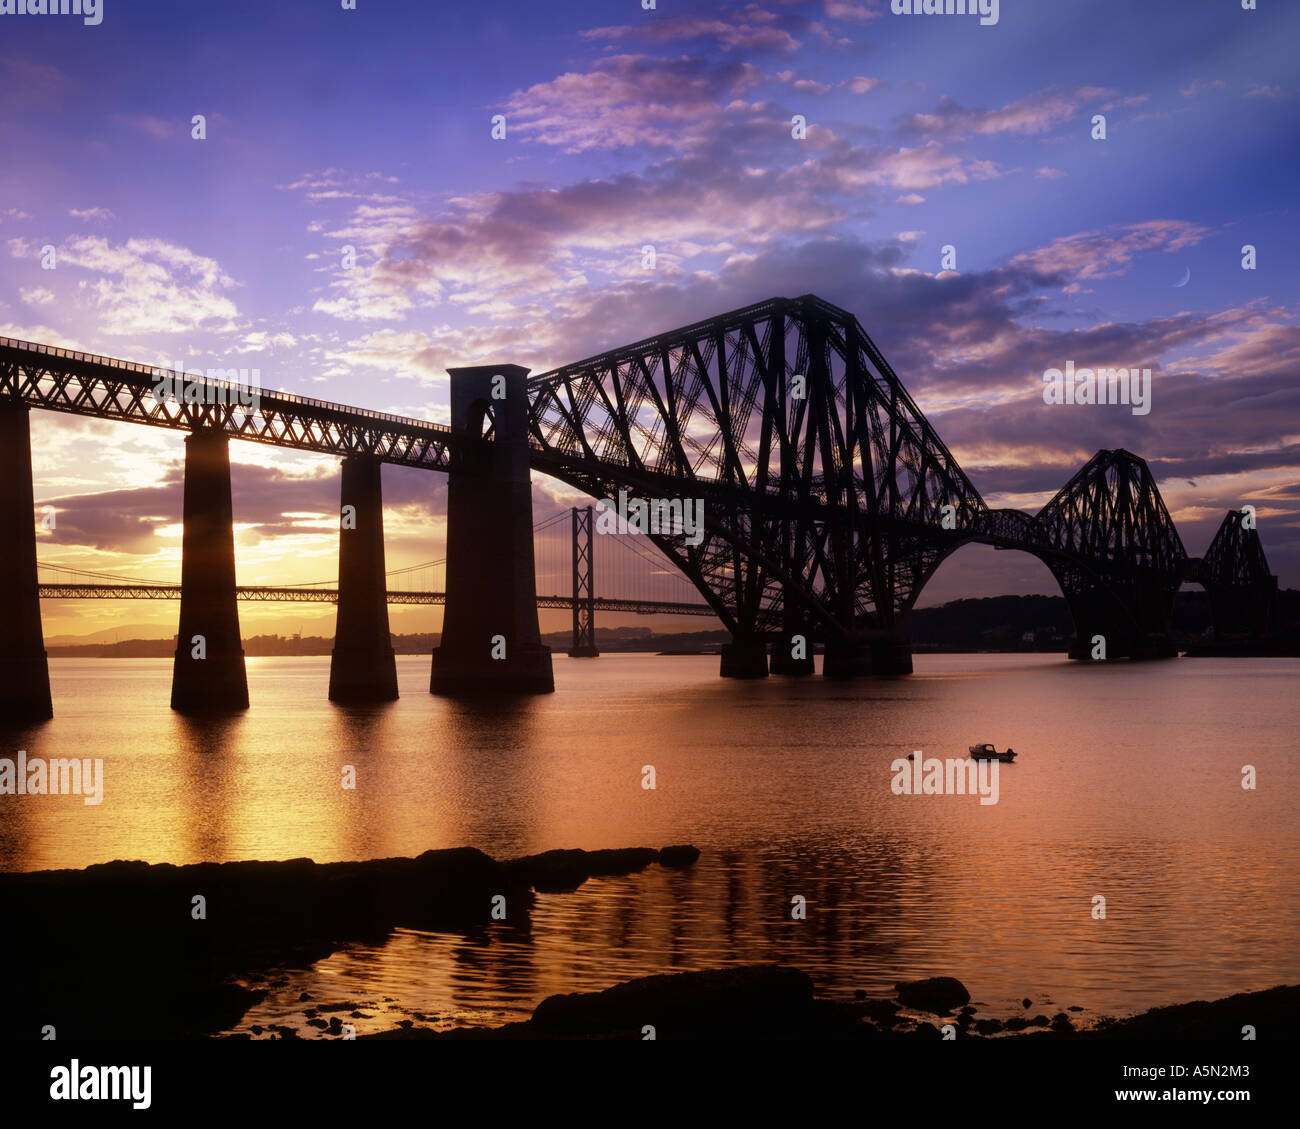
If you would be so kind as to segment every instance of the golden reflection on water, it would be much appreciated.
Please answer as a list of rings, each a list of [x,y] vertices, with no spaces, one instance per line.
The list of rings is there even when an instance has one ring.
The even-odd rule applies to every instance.
[[[562,846],[592,848],[693,842],[706,853],[695,868],[592,881],[574,894],[542,896],[527,928],[513,921],[465,938],[398,930],[387,945],[339,952],[313,969],[294,971],[254,1015],[301,1015],[300,992],[389,1008],[358,1027],[413,1012],[461,1021],[523,1016],[548,993],[602,987],[635,974],[776,958],[806,968],[826,993],[888,992],[898,978],[954,974],[993,1009],[1030,997],[1057,1011],[1072,1004],[1111,1013],[1294,981],[1300,965],[1296,950],[1300,705],[1294,660],[1185,660],[1083,667],[1051,656],[919,656],[913,678],[838,685],[817,679],[735,683],[716,678],[716,658],[614,656],[583,662],[556,657],[557,694],[509,703],[453,703],[427,694],[428,659],[401,658],[402,701],[377,708],[343,709],[324,701],[328,659],[250,662],[251,711],[223,722],[185,720],[167,709],[169,663],[154,661],[53,660],[56,718],[47,725],[0,735],[8,755],[103,757],[105,802],[88,808],[76,797],[0,797],[0,868],[26,871],[128,858],[175,862],[308,856],[320,861],[417,854],[429,848],[474,845],[501,859]],[[971,796],[893,796],[889,763],[917,749],[942,758],[985,739],[1016,746],[1021,761],[1001,769],[999,803],[983,807]],[[1257,766],[1259,789],[1241,789],[1241,766]],[[808,898],[807,921],[790,919],[792,896]],[[643,765],[655,765],[658,788],[640,787]],[[339,786],[345,764],[357,770],[356,790]],[[1094,895],[1106,896],[1106,921],[1091,917]]]

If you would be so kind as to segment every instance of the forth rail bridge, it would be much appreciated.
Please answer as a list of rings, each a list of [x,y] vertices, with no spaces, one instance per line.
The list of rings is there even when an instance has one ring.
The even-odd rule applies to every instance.
[[[345,704],[397,698],[396,664],[389,632],[381,489],[383,462],[449,474],[444,628],[433,656],[430,690],[442,694],[547,692],[553,689],[550,651],[539,640],[530,471],[553,476],[597,498],[703,499],[703,537],[663,529],[650,539],[699,592],[704,605],[673,605],[716,615],[732,637],[720,656],[722,677],[813,674],[813,643],[822,644],[824,677],[904,674],[913,666],[900,629],[928,579],[947,556],[971,541],[1031,553],[1047,564],[1068,602],[1076,634],[1069,656],[1087,661],[1100,635],[1107,659],[1171,656],[1170,624],[1175,594],[1185,581],[1207,589],[1219,638],[1258,638],[1270,630],[1277,590],[1253,524],[1229,510],[1203,558],[1188,557],[1145,461],[1124,450],[1101,450],[1036,514],[988,507],[854,316],[812,296],[762,302],[532,377],[516,364],[452,368],[450,426],[210,380],[202,403],[154,395],[160,371],[145,364],[0,338],[0,714],[33,721],[53,716],[40,609],[29,422],[32,407],[186,432],[179,626],[170,704],[182,712],[231,711],[249,706],[238,614],[229,451],[232,438],[342,458],[340,540],[336,630],[328,696]],[[574,654],[593,653],[590,508],[575,517]]]

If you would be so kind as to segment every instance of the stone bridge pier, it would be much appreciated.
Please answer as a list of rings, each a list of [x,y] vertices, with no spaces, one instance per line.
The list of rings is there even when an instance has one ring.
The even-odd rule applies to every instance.
[[[171,708],[190,714],[235,712],[249,708],[245,660],[240,632],[237,600],[229,446],[229,437],[215,428],[199,428],[187,435],[184,479],[182,589],[177,645],[174,662]]]
[[[451,425],[463,440],[455,446],[448,480],[446,597],[440,645],[434,649],[430,689],[435,694],[454,695],[547,693],[554,690],[550,648],[541,645],[537,613],[528,434],[529,406],[525,367],[508,365],[451,368]]]
[[[391,643],[387,598],[380,458],[368,454],[356,454],[343,460],[340,516],[339,581],[335,643],[331,659],[329,699],[342,704],[368,704],[395,700],[399,697],[394,649]]]
[[[22,403],[0,402],[0,538],[0,665],[0,718],[8,721],[29,722],[47,720],[53,715],[46,651],[44,646],[38,583],[33,480],[28,406]]]

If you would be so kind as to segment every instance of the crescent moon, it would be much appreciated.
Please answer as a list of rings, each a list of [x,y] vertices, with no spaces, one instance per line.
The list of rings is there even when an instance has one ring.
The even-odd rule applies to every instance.
[[[1191,275],[1190,268],[1185,268],[1182,278],[1177,282],[1172,285],[1175,287],[1182,287],[1186,285],[1190,279]]]

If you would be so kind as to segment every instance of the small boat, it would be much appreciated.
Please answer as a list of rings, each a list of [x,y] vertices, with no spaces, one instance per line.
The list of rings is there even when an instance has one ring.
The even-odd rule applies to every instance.
[[[994,745],[990,743],[969,746],[969,752],[972,758],[978,760],[994,760],[1006,763],[1013,762],[1017,754],[1010,747],[1004,752],[997,751]]]

